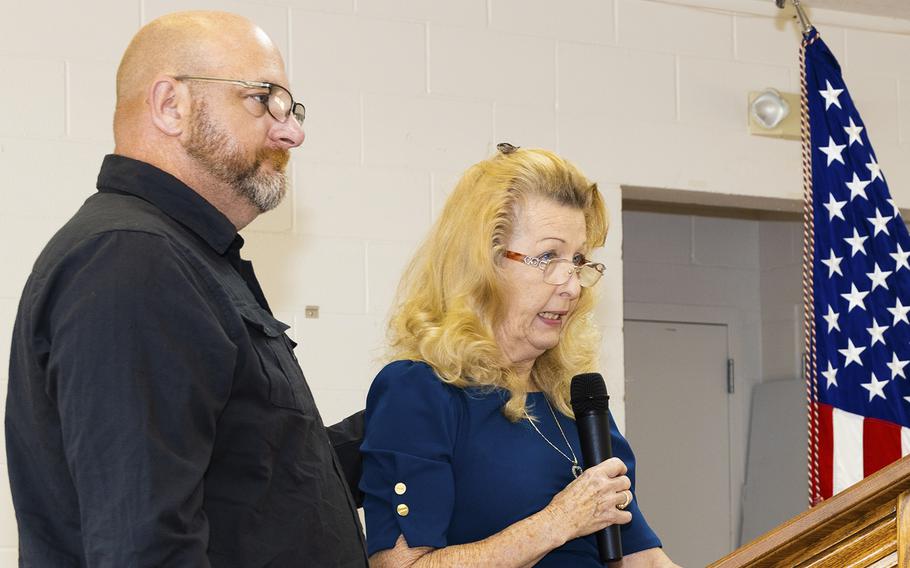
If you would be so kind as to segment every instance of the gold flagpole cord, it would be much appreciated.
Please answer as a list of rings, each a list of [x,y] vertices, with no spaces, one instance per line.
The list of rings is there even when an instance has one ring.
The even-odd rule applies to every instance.
[[[801,43],[800,53],[801,87],[801,140],[804,202],[803,207],[803,250],[802,283],[804,318],[805,373],[807,393],[807,417],[808,443],[807,462],[809,477],[809,503],[810,507],[821,501],[821,489],[819,485],[818,446],[818,399],[815,314],[814,303],[814,221],[813,198],[811,140],[806,79],[805,51],[811,41],[804,39]]]

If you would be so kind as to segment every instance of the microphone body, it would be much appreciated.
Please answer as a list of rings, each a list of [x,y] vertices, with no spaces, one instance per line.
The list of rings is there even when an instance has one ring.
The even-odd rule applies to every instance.
[[[587,469],[611,458],[612,452],[608,403],[609,398],[602,377],[596,373],[587,373],[573,377],[571,388],[571,402],[578,430],[584,467]],[[619,525],[611,525],[595,533],[601,562],[613,562],[622,559],[622,550]]]

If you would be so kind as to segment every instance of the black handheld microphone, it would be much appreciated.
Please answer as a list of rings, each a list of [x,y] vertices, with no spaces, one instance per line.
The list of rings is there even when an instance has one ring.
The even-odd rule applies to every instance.
[[[595,373],[586,373],[574,376],[571,382],[571,405],[574,413],[580,440],[584,468],[590,468],[612,457],[608,403],[609,398],[602,375]],[[613,562],[622,559],[622,550],[619,525],[612,525],[595,532],[601,563]]]

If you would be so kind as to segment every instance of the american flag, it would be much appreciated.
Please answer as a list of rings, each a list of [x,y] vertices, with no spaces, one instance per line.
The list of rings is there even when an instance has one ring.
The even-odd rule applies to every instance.
[[[864,125],[844,82],[839,64],[813,28],[806,37],[805,76],[811,136],[814,226],[815,245],[813,267],[818,403],[818,480],[821,499],[835,494],[910,452],[910,256],[910,236],[891,197]]]

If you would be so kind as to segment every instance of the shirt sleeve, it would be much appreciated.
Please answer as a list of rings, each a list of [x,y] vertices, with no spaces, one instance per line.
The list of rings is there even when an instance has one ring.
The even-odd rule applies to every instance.
[[[363,441],[364,423],[364,411],[359,411],[340,422],[325,428],[340,463],[346,480],[357,507],[363,507],[363,495],[357,486],[362,475],[362,458],[360,452],[360,447]]]
[[[648,549],[662,546],[658,537],[648,524],[639,507],[636,491],[635,470],[635,457],[630,445],[618,429],[611,412],[610,418],[611,432],[611,442],[613,454],[624,462],[628,470],[627,475],[631,482],[631,491],[633,495],[633,499],[627,509],[632,515],[632,522],[622,525],[620,530],[623,554],[629,554]]]
[[[101,235],[70,253],[51,276],[50,295],[42,304],[50,345],[46,391],[57,406],[65,456],[78,497],[87,566],[150,566],[173,565],[210,566],[207,557],[209,526],[203,508],[203,483],[212,450],[218,416],[230,393],[237,348],[226,334],[205,291],[205,285],[165,238],[140,232],[120,232]]]
[[[453,389],[443,383],[426,363],[399,361],[386,366],[375,379],[368,395],[365,418],[365,436],[361,451],[363,455],[363,474],[360,485],[364,498],[368,554],[394,547],[399,535],[404,535],[410,547],[426,546],[440,548],[447,546],[447,531],[454,505],[454,477],[451,463],[461,409]]]

